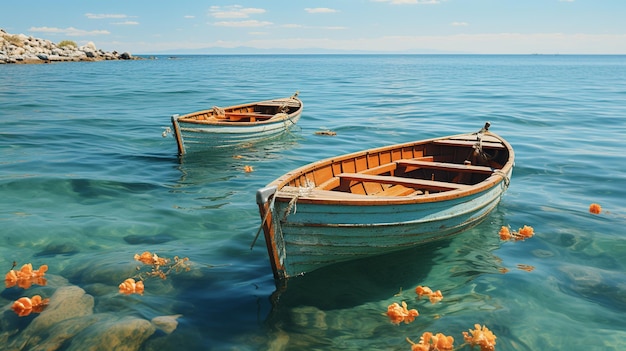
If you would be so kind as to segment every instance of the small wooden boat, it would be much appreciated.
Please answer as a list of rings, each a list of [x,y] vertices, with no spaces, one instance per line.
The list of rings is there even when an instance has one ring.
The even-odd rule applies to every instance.
[[[371,149],[318,161],[290,171],[257,191],[256,198],[262,220],[258,235],[263,230],[274,278],[279,281],[339,262],[383,254],[448,237],[461,232],[479,223],[493,210],[508,187],[514,164],[514,152],[510,144],[499,136],[489,131],[489,122],[479,132],[442,137]]]
[[[237,105],[222,108],[218,107],[182,115],[172,115],[173,133],[178,146],[178,154],[182,155],[191,150],[230,147],[247,143],[260,141],[280,135],[296,124],[302,113],[303,105],[296,92],[293,96],[286,98],[281,98]]]

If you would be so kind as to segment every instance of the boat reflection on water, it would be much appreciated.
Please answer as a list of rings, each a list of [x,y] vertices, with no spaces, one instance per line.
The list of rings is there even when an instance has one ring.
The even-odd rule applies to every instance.
[[[330,310],[347,309],[369,303],[388,299],[398,293],[401,289],[411,290],[427,277],[435,263],[439,250],[448,246],[452,239],[425,244],[405,250],[379,256],[355,260],[329,266],[277,283],[277,288],[271,298],[273,308],[268,319],[270,323],[280,321],[284,323],[291,313],[290,309],[305,306],[321,310]]]

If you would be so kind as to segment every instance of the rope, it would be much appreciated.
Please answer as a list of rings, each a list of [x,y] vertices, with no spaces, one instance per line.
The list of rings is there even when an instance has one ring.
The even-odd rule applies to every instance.
[[[316,185],[307,179],[307,187],[298,187],[297,190],[298,191],[282,190],[289,195],[293,195],[287,207],[284,212],[282,219],[284,221],[291,212],[292,208],[294,215],[297,211],[297,200],[302,196],[309,195],[315,186]]]
[[[495,175],[500,175],[503,179],[505,183],[505,187],[508,188],[510,183],[510,179],[507,175],[506,173],[501,170],[496,170],[492,173]]]
[[[257,231],[252,243],[251,242],[250,250],[252,250],[255,244],[266,221],[274,206],[275,199],[275,195],[271,197],[273,198],[272,199],[268,208],[268,211],[266,212],[259,228]]]
[[[314,187],[314,185],[307,178],[307,187],[298,187],[296,192],[291,191],[287,190],[282,190],[283,194],[284,193],[296,195],[292,197],[282,219],[284,221],[290,213],[292,208],[294,208],[294,215],[296,212],[296,203],[298,198],[305,195],[309,194]],[[252,242],[250,248],[252,250],[268,217],[271,212],[273,211],[275,202],[276,194],[274,194],[268,208],[268,210],[265,214]]]
[[[213,113],[218,116],[225,116],[225,110],[222,108],[217,106],[213,106],[212,109]]]

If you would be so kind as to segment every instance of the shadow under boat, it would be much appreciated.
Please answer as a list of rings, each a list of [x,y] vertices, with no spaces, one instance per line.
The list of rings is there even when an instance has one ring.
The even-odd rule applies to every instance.
[[[401,290],[409,290],[420,284],[428,275],[436,260],[439,250],[450,245],[452,239],[446,239],[383,255],[344,262],[321,268],[311,272],[277,283],[277,288],[271,297],[272,311],[268,319],[281,318],[281,311],[302,306],[314,307],[323,310],[345,309],[371,302],[388,299]]]

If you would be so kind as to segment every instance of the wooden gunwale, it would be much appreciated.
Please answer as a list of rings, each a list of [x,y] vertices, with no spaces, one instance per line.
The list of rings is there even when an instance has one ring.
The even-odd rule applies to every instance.
[[[461,184],[442,182],[449,185],[453,190],[427,194],[416,193],[408,196],[357,196],[345,197],[339,195],[335,198],[331,195],[337,191],[328,191],[327,196],[309,196],[305,194],[298,197],[298,202],[325,204],[335,204],[340,199],[342,204],[353,206],[401,204],[443,201],[471,195],[484,191],[504,181],[510,172],[513,166],[514,155],[512,147],[502,138],[491,132],[486,132],[484,135],[495,141],[483,141],[481,146],[491,149],[506,149],[509,153],[508,162],[500,169],[493,169],[483,166],[476,166],[468,167],[464,165],[439,162],[432,162],[432,164],[442,167],[446,165],[455,165],[450,167],[457,171],[462,167],[469,172],[475,171],[484,174],[492,174],[488,178],[474,185],[455,187]],[[353,153],[334,158],[325,159],[299,168],[284,175],[270,184],[277,186],[276,201],[290,201],[293,197],[289,192],[281,193],[282,188],[297,179],[308,179],[315,184],[312,177],[314,171],[322,168],[344,163],[348,160],[353,160],[364,157],[380,158],[381,154],[394,153],[401,154],[401,150],[410,149],[423,151],[428,144],[434,144],[472,148],[477,144],[475,140],[459,139],[469,137],[468,133],[444,138],[434,138],[420,141],[382,147]],[[412,159],[400,158],[390,162],[356,172],[361,175],[383,171],[392,172],[397,169],[398,163],[414,160],[421,165],[431,166],[431,162],[422,160],[432,159],[432,156],[418,157]],[[338,172],[325,179],[320,181],[315,188],[321,190],[328,190],[338,186],[341,182],[339,174],[353,172]]]
[[[182,123],[202,125],[217,125],[240,126],[245,126],[275,123],[290,119],[300,114],[303,108],[302,100],[294,97],[288,98],[263,101],[230,106],[224,108],[225,112],[224,116],[216,116],[213,109],[202,110],[179,116],[177,120]],[[284,105],[291,107],[299,107],[299,109],[293,112],[285,114],[267,114],[254,111],[255,107],[275,107]],[[238,121],[237,119],[245,118],[250,117],[251,121]],[[196,119],[203,115],[206,119]],[[233,119],[229,119],[232,115]]]

